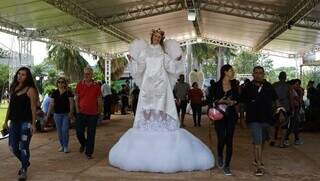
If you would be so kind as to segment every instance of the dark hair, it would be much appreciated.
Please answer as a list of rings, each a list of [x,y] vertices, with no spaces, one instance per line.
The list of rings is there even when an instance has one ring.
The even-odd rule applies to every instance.
[[[279,73],[278,79],[279,77],[279,80],[286,80],[287,77],[286,72],[282,71]]]
[[[197,83],[198,82],[193,82],[192,85],[193,88]]]
[[[67,88],[68,86],[67,79],[64,77],[59,77],[56,82],[56,86],[58,87],[58,83],[61,79],[63,81],[65,85],[64,88]]]
[[[215,80],[211,79],[210,81],[210,85],[214,85],[215,84]]]
[[[256,70],[260,69],[261,70],[264,72],[265,72],[264,68],[260,66],[256,66],[253,68],[253,72]]]
[[[249,82],[250,84],[250,79],[246,78],[244,81],[244,83],[246,86]]]
[[[164,36],[160,34],[161,36],[160,42],[159,43],[163,50],[164,51],[165,50],[164,47]],[[153,40],[154,33],[152,33],[151,36],[150,41],[152,45],[153,43],[152,38]]]
[[[228,71],[233,68],[231,65],[227,64],[225,65],[223,65],[220,70],[220,81],[224,79],[223,78],[225,77],[225,72]]]
[[[288,82],[290,85],[293,85],[300,82],[300,80],[298,79],[293,79]]]
[[[18,73],[21,71],[26,71],[26,76],[27,76],[25,80],[22,84],[22,88],[21,89],[25,88],[26,87],[30,87],[34,88],[37,92],[38,93],[36,85],[35,85],[33,77],[29,68],[25,67],[20,67],[15,74],[15,75],[12,82],[10,86],[10,92],[13,93],[14,93],[14,92],[16,88],[19,84],[18,79],[17,81],[18,77]]]

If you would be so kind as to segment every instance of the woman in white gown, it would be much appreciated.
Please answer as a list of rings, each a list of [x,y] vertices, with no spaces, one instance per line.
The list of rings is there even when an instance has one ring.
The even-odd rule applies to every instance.
[[[114,166],[127,171],[140,171],[155,172],[172,173],[180,171],[207,170],[214,166],[214,158],[211,150],[197,138],[186,130],[180,127],[172,90],[178,74],[184,71],[184,64],[181,60],[182,52],[177,42],[173,40],[168,40],[164,43],[164,32],[159,29],[152,31],[151,38],[151,45],[142,40],[135,40],[130,46],[129,50],[132,67],[132,73],[140,89],[139,97],[136,114],[133,127],[128,130],[112,148],[109,153],[109,163]]]

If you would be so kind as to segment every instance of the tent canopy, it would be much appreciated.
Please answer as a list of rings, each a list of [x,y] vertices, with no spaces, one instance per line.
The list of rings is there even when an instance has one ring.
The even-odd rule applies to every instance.
[[[318,49],[320,41],[320,11],[319,0],[156,0],[79,0],[0,0],[0,31],[19,36],[29,37],[34,40],[46,42],[58,43],[98,55],[105,55],[127,51],[129,43],[136,38],[143,38],[149,41],[151,29],[160,28],[166,32],[166,38],[174,38],[183,43],[188,42],[194,42],[198,38],[206,42],[228,47],[247,47],[257,51],[263,49],[291,55],[299,55]],[[187,16],[196,14],[195,21],[188,21]]]

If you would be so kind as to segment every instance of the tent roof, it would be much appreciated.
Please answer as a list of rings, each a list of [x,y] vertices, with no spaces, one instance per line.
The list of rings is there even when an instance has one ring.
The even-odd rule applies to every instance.
[[[0,31],[15,35],[28,37],[39,41],[59,43],[98,55],[104,55],[127,51],[129,42],[136,38],[149,39],[151,29],[161,27],[166,33],[166,38],[173,38],[185,43],[189,41],[194,42],[195,39],[200,37],[207,42],[229,47],[237,47],[242,46],[258,50],[265,49],[287,54],[301,54],[318,49],[320,32],[320,0],[163,0],[157,1],[147,0],[41,0],[0,0]],[[195,21],[187,21],[188,12],[194,10],[198,16]]]

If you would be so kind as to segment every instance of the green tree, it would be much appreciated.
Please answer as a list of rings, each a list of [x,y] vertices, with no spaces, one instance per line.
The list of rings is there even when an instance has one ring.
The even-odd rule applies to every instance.
[[[267,57],[259,53],[252,52],[243,50],[238,55],[231,63],[238,74],[248,74],[252,73],[253,68],[258,65],[263,67],[264,68],[267,75],[272,74],[273,66],[273,61]]]
[[[281,67],[273,69],[273,71],[271,71],[267,78],[268,80],[269,81],[273,83],[277,81],[278,81],[278,76],[281,71],[282,71],[286,72],[287,76],[287,80],[289,80],[297,78],[296,75],[296,71],[297,71],[295,67]]]
[[[128,62],[126,58],[124,57],[119,57],[111,60],[111,80],[114,81],[119,79],[124,72],[125,68],[128,66]],[[104,76],[105,72],[105,62],[104,58],[100,57],[99,58],[97,65]]]
[[[7,89],[9,82],[9,67],[8,65],[0,64],[0,104],[2,100],[2,96],[5,90],[6,87]]]
[[[7,84],[8,84],[9,78],[9,67],[8,65],[0,64],[0,85],[1,87]]]
[[[320,67],[316,66],[312,66],[310,67],[305,67],[303,71],[301,77],[302,81],[302,85],[305,89],[306,88],[308,81],[312,80],[315,81],[315,86],[320,83]]]
[[[51,45],[49,46],[48,47],[48,62],[55,66],[58,70],[63,71],[66,77],[68,77],[73,83],[82,79],[83,71],[83,70],[87,65],[88,67],[88,62],[81,56],[79,51],[65,47],[58,45]]]
[[[44,78],[46,75],[46,73],[48,69],[47,65],[44,63],[36,65],[35,65],[31,67],[31,71],[35,80],[36,85],[40,93],[44,92],[43,91]]]

